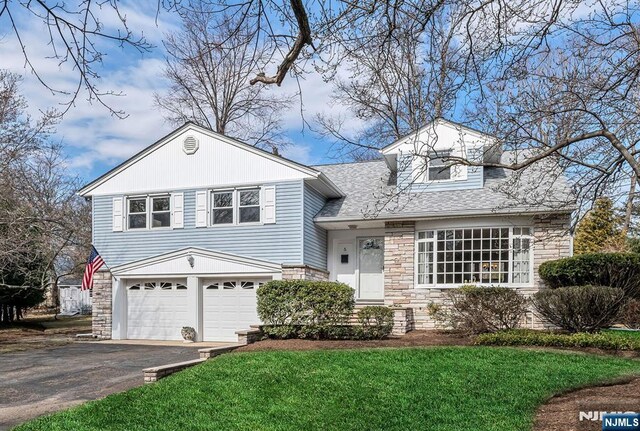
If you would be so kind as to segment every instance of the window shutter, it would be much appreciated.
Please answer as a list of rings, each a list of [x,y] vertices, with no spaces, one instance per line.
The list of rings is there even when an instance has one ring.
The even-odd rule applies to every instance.
[[[415,183],[422,183],[426,182],[427,176],[427,159],[422,155],[416,154],[411,156],[411,162],[409,168],[411,172],[411,181]]]
[[[123,223],[124,219],[123,215],[124,199],[123,197],[117,197],[113,199],[112,212],[112,221],[113,219],[112,230],[115,232],[119,232],[123,231]]]
[[[175,229],[179,229],[184,228],[184,197],[183,193],[172,193],[172,200],[173,220],[172,227]]]
[[[468,167],[464,165],[458,164],[454,164],[451,168],[451,175],[452,179],[459,180],[467,180],[467,173]],[[453,152],[453,155],[458,157],[465,158],[466,156],[466,151],[462,148]]]
[[[263,189],[263,224],[272,224],[276,223],[276,193],[275,186],[264,186]]]
[[[207,227],[207,198],[208,192],[205,190],[201,191],[196,191],[196,227]]]

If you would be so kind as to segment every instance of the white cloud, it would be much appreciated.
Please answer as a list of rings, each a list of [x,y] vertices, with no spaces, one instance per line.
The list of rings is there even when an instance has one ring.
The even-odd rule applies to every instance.
[[[285,147],[282,151],[282,155],[289,159],[305,165],[312,165],[318,163],[317,158],[312,155],[312,146],[307,144],[301,143],[297,143]]]

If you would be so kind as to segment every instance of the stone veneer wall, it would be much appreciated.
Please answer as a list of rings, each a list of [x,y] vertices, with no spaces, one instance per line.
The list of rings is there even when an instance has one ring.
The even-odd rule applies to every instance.
[[[308,280],[317,281],[327,281],[329,277],[328,271],[323,270],[309,266],[305,265],[300,266],[292,265],[283,265],[282,270],[282,278],[285,279]]]
[[[112,274],[108,271],[99,271],[94,274],[94,283],[92,291],[92,330],[93,336],[99,339],[111,339],[112,329]]]
[[[407,323],[407,329],[435,329],[436,325],[427,310],[429,303],[444,304],[446,299],[446,289],[414,289],[415,222],[387,222],[385,226],[385,252],[384,269],[385,291],[385,305],[401,309],[413,309],[413,323]],[[524,295],[529,296],[544,287],[538,273],[538,268],[542,262],[570,256],[570,214],[559,215],[537,216],[533,218],[534,239],[534,287],[517,290]],[[522,323],[526,327],[540,328],[545,326],[538,316],[530,310]]]

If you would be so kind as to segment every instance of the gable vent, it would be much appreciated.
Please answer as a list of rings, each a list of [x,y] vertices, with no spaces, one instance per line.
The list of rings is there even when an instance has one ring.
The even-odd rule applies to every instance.
[[[198,149],[199,148],[199,144],[198,140],[194,137],[193,136],[189,136],[184,139],[183,144],[183,150],[186,154],[190,155],[195,153]]]

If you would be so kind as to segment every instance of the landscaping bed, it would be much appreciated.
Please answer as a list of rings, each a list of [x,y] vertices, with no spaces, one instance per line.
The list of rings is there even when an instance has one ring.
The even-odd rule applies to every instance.
[[[278,339],[267,339],[240,348],[236,351],[292,350],[340,349],[379,347],[405,347],[469,345],[473,343],[473,339],[457,332],[432,330],[428,331],[412,331],[400,337],[394,337],[378,340],[323,340],[289,339],[284,340]]]
[[[122,429],[153,430],[199,429],[208,430],[260,429],[265,430],[407,430],[530,430],[538,407],[555,394],[640,373],[640,361],[609,357],[504,348],[459,346],[448,347],[344,350],[284,351],[245,352],[225,355],[169,377],[155,384],[138,388],[25,424],[17,430],[118,430]]]
[[[632,331],[616,331],[612,330],[595,333],[576,333],[572,334],[556,332],[518,329],[493,333],[481,334],[475,338],[474,343],[478,345],[509,346],[534,346],[579,349],[598,349],[604,351],[625,351],[640,355],[640,334]]]

